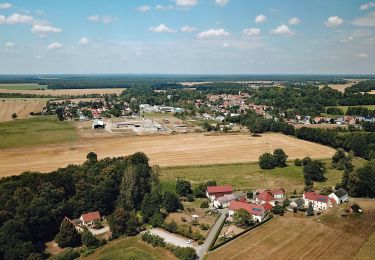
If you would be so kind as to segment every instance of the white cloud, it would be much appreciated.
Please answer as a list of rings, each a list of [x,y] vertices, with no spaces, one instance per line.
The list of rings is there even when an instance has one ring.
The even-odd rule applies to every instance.
[[[92,15],[93,16],[89,16],[87,19],[92,22],[101,22],[105,24],[108,24],[112,22],[117,19],[115,17],[107,16]]]
[[[375,26],[375,11],[374,11],[369,14],[365,16],[357,18],[351,23],[358,26],[362,26],[371,27]]]
[[[353,40],[354,38],[350,36],[350,37],[345,38],[338,40],[342,43],[345,43]]]
[[[11,48],[15,46],[16,45],[12,42],[6,42],[5,45],[7,48]]]
[[[344,20],[337,16],[332,16],[330,17],[329,17],[327,21],[325,23],[326,26],[329,27],[334,27],[339,26],[343,24]]]
[[[220,6],[224,6],[228,4],[230,0],[215,0],[215,4]]]
[[[223,44],[223,48],[229,48],[230,46],[230,44],[226,42]]]
[[[361,10],[365,10],[375,7],[375,3],[374,2],[371,2],[361,5],[359,9]]]
[[[360,53],[355,56],[358,58],[366,58],[369,56],[365,53]]]
[[[41,35],[48,33],[60,33],[62,31],[61,28],[57,28],[47,24],[34,24],[31,30],[32,32],[33,33]]]
[[[0,15],[0,24],[1,24],[5,23],[6,19],[6,17],[2,15]]]
[[[243,31],[243,35],[248,36],[256,36],[260,34],[261,30],[258,28],[250,28],[248,29],[244,29]]]
[[[12,4],[8,3],[0,3],[0,9],[8,9],[12,8]]]
[[[231,35],[230,34],[230,33],[225,31],[225,30],[221,28],[222,29],[210,29],[206,31],[204,31],[198,34],[198,37],[202,39],[209,38],[218,38]]]
[[[59,42],[55,42],[50,44],[49,44],[47,48],[51,50],[57,49],[61,49],[63,46],[64,45]]]
[[[197,30],[197,28],[190,26],[186,25],[188,26],[185,26],[180,29],[182,33],[183,32],[193,32]]]
[[[300,23],[300,19],[296,17],[292,17],[294,18],[290,18],[288,23],[291,25],[296,25]]]
[[[288,36],[293,36],[294,34],[294,32],[293,31],[289,29],[289,27],[284,24],[283,24],[279,26],[275,29],[273,31],[274,34],[278,34]]]
[[[78,42],[79,45],[88,45],[90,42],[88,38],[84,37],[82,37]]]
[[[188,7],[194,6],[198,4],[198,0],[174,0],[177,6]]]
[[[156,33],[167,33],[176,32],[176,31],[170,28],[164,24],[160,24],[159,26],[155,27],[150,27],[149,30]]]
[[[18,13],[15,13],[5,19],[5,23],[10,24],[30,24],[34,21],[34,17],[27,15],[22,15]]]
[[[147,12],[151,10],[151,7],[147,5],[144,5],[139,7],[138,6],[137,11],[142,12]]]
[[[170,10],[175,9],[175,6],[171,5],[166,5],[166,6],[159,4],[155,6],[155,10],[161,11],[164,10]]]
[[[261,15],[256,16],[255,21],[255,23],[263,23],[267,22],[267,17],[265,15],[259,14]]]

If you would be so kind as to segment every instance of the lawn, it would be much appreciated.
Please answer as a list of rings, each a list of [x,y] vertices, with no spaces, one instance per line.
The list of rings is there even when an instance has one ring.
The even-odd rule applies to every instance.
[[[361,105],[357,106],[336,106],[336,107],[341,109],[344,113],[346,113],[348,109],[348,107],[363,107],[367,108],[371,110],[374,110],[375,109],[375,105]],[[336,116],[337,118],[337,115]]]
[[[51,117],[37,117],[29,119],[16,120],[0,123],[0,149],[9,148],[24,147],[44,144],[64,142],[69,142],[69,140],[75,140],[77,136],[75,129],[72,123],[67,121],[61,122],[57,120],[55,116]]]
[[[304,187],[303,168],[296,166],[290,161],[288,166],[284,168],[278,168],[270,170],[264,170],[260,169],[257,163],[245,163],[225,164],[193,166],[161,167],[160,177],[162,184],[162,190],[175,191],[175,183],[177,178],[183,178],[189,180],[193,185],[198,183],[205,182],[209,180],[213,180],[222,185],[227,184],[231,185],[236,189],[260,189],[285,188],[290,193],[294,191],[302,192]],[[326,177],[329,179],[323,183],[314,183],[315,187],[319,188],[328,186],[332,186],[341,181],[342,172],[332,168],[330,164],[330,160],[324,160],[328,170]],[[363,160],[357,158],[352,161],[357,168],[363,164]]]
[[[30,83],[27,83],[23,84],[0,84],[0,89],[17,90],[28,90],[43,89],[47,89],[47,85],[41,85]]]
[[[137,237],[132,237],[128,238],[124,238],[116,240],[112,242],[83,259],[89,259],[112,260],[116,259],[127,260],[147,260],[176,259],[171,253],[164,249],[159,248],[155,248],[149,245],[142,241]]]

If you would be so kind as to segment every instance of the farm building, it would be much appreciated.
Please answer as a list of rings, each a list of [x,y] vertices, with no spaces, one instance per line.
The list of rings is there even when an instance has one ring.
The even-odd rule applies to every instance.
[[[324,195],[317,194],[314,192],[306,192],[303,194],[303,198],[305,201],[305,206],[308,207],[310,201],[312,203],[314,210],[325,210],[329,208],[327,207],[332,207],[332,205],[329,197]]]
[[[105,127],[105,125],[103,121],[102,120],[94,119],[92,124],[92,128],[95,129],[104,129]]]
[[[348,201],[348,195],[347,191],[346,191],[342,188],[339,189],[329,195],[330,200],[333,205],[338,205],[344,202]]]
[[[91,212],[84,214],[81,215],[80,220],[81,220],[83,225],[86,226],[93,226],[96,221],[100,221],[101,219],[101,217],[99,211],[94,211],[96,212]]]
[[[279,189],[277,190],[266,191],[260,192],[257,196],[256,201],[261,204],[267,203],[268,202],[273,205],[274,205],[275,200],[280,200],[284,198],[285,191],[283,189]]]
[[[260,222],[264,219],[266,210],[265,209],[263,206],[255,204],[251,204],[246,202],[235,201],[231,201],[229,205],[229,210],[228,214],[231,218],[237,210],[242,209],[243,209],[249,212],[251,215],[254,221]]]
[[[221,197],[227,194],[233,194],[233,187],[231,186],[209,186],[208,188],[207,186],[206,196],[212,201],[214,201],[216,198]]]

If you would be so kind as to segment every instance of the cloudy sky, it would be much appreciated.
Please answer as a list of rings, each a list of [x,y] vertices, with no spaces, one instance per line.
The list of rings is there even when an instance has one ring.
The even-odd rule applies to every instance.
[[[207,74],[309,73],[317,74],[342,73],[375,73],[375,1],[349,0],[189,0],[34,0],[11,0],[4,2],[0,1],[0,74],[15,73],[29,74],[36,73],[156,73]]]

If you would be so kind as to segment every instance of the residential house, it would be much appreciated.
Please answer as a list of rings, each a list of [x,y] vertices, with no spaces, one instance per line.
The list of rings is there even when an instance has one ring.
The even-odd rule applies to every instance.
[[[209,186],[208,188],[207,186],[206,196],[212,201],[214,201],[216,198],[221,197],[227,194],[232,194],[233,192],[233,187],[231,186]]]
[[[240,209],[243,209],[250,213],[254,221],[261,222],[264,218],[266,214],[265,213],[266,211],[264,207],[260,205],[247,203],[248,202],[232,201],[231,201],[229,205],[229,209],[228,214],[230,217],[233,217],[234,213]]]
[[[347,191],[342,188],[341,188],[337,190],[329,195],[328,195],[330,199],[332,205],[338,205],[344,202],[348,201],[348,195]]]
[[[314,209],[315,210],[325,210],[329,208],[327,207],[332,207],[332,205],[329,197],[325,195],[321,195],[314,192],[306,192],[303,194],[303,198],[305,201],[305,206],[308,207],[310,202],[311,202]]]
[[[81,215],[80,220],[81,220],[83,225],[86,226],[93,226],[96,221],[100,221],[101,219],[101,217],[99,211],[94,211],[96,212],[91,212],[84,214]]]
[[[226,208],[228,207],[230,202],[236,199],[236,197],[233,193],[231,194],[226,194],[220,197],[215,198],[213,204],[215,208]]]
[[[285,195],[285,191],[282,189],[275,189],[277,190],[264,191],[260,192],[257,196],[256,201],[260,204],[264,204],[268,202],[273,205],[276,200],[281,200],[283,199]]]
[[[80,220],[76,221],[78,220],[73,220],[67,217],[63,218],[69,221],[67,222],[69,222],[75,227],[76,231],[80,233],[84,231],[84,229],[80,226],[81,222]]]

